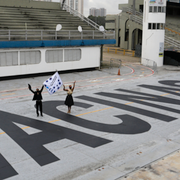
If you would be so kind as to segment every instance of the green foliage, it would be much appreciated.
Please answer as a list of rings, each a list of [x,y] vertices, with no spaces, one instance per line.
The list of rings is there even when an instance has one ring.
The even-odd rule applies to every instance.
[[[90,15],[89,17],[88,15],[88,18],[97,23],[97,24],[105,27],[105,19],[106,17],[105,16],[103,17],[98,16],[98,17]]]

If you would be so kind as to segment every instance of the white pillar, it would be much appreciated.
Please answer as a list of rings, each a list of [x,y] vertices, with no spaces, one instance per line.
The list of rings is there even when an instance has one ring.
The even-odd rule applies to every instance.
[[[166,16],[166,0],[144,0],[144,4],[143,21],[143,33],[142,52],[142,56],[141,63],[146,66],[148,62],[149,65],[149,62],[153,63],[153,61],[156,62],[158,67],[163,66],[164,43],[164,41],[165,32],[164,28]]]

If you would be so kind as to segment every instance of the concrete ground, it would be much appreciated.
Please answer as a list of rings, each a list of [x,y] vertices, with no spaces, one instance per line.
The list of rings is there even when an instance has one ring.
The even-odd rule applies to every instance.
[[[0,179],[17,180],[29,180],[33,179],[44,180],[112,180],[129,179],[129,180],[180,179],[179,173],[180,173],[179,163],[180,155],[180,119],[179,115],[180,93],[179,89],[180,85],[179,77],[180,73],[178,68],[167,66],[154,70],[150,67],[142,66],[139,58],[110,53],[104,53],[104,60],[101,70],[94,70],[60,73],[61,79],[66,86],[76,80],[76,86],[73,95],[75,104],[72,108],[71,114],[67,114],[67,108],[64,104],[66,93],[61,89],[53,95],[49,95],[45,88],[43,92],[43,117],[37,117],[32,99],[32,94],[27,87],[27,83],[31,84],[33,89],[40,88],[42,84],[50,76],[43,76],[1,81],[0,88]],[[118,64],[115,63],[110,69],[108,66],[109,58],[121,59],[123,63],[120,69],[120,75],[118,75]]]

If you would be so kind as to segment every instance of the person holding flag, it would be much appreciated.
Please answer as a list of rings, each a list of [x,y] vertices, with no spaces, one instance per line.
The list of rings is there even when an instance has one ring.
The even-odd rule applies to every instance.
[[[69,89],[66,89],[64,84],[63,86],[63,90],[66,91],[67,91],[67,95],[64,103],[67,107],[68,105],[68,112],[66,113],[71,113],[71,106],[74,105],[73,96],[72,98],[73,89],[74,91],[76,80],[73,84],[73,88],[70,84],[69,87]]]
[[[36,100],[36,112],[38,117],[39,115],[38,109],[40,108],[41,117],[42,115],[43,117],[42,108],[42,99],[43,99],[41,94],[43,90],[44,86],[44,84],[41,89],[40,91],[37,87],[36,91],[33,91],[30,84],[28,84],[29,91],[30,90],[34,95],[33,100],[32,98],[33,101]]]

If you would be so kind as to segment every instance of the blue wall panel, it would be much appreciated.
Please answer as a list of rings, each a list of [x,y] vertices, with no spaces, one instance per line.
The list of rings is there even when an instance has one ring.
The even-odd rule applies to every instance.
[[[58,47],[75,46],[93,46],[98,45],[111,44],[115,44],[116,42],[116,40],[114,39],[94,39],[90,40],[56,40],[36,41],[0,41],[0,48],[32,48],[49,47]]]

